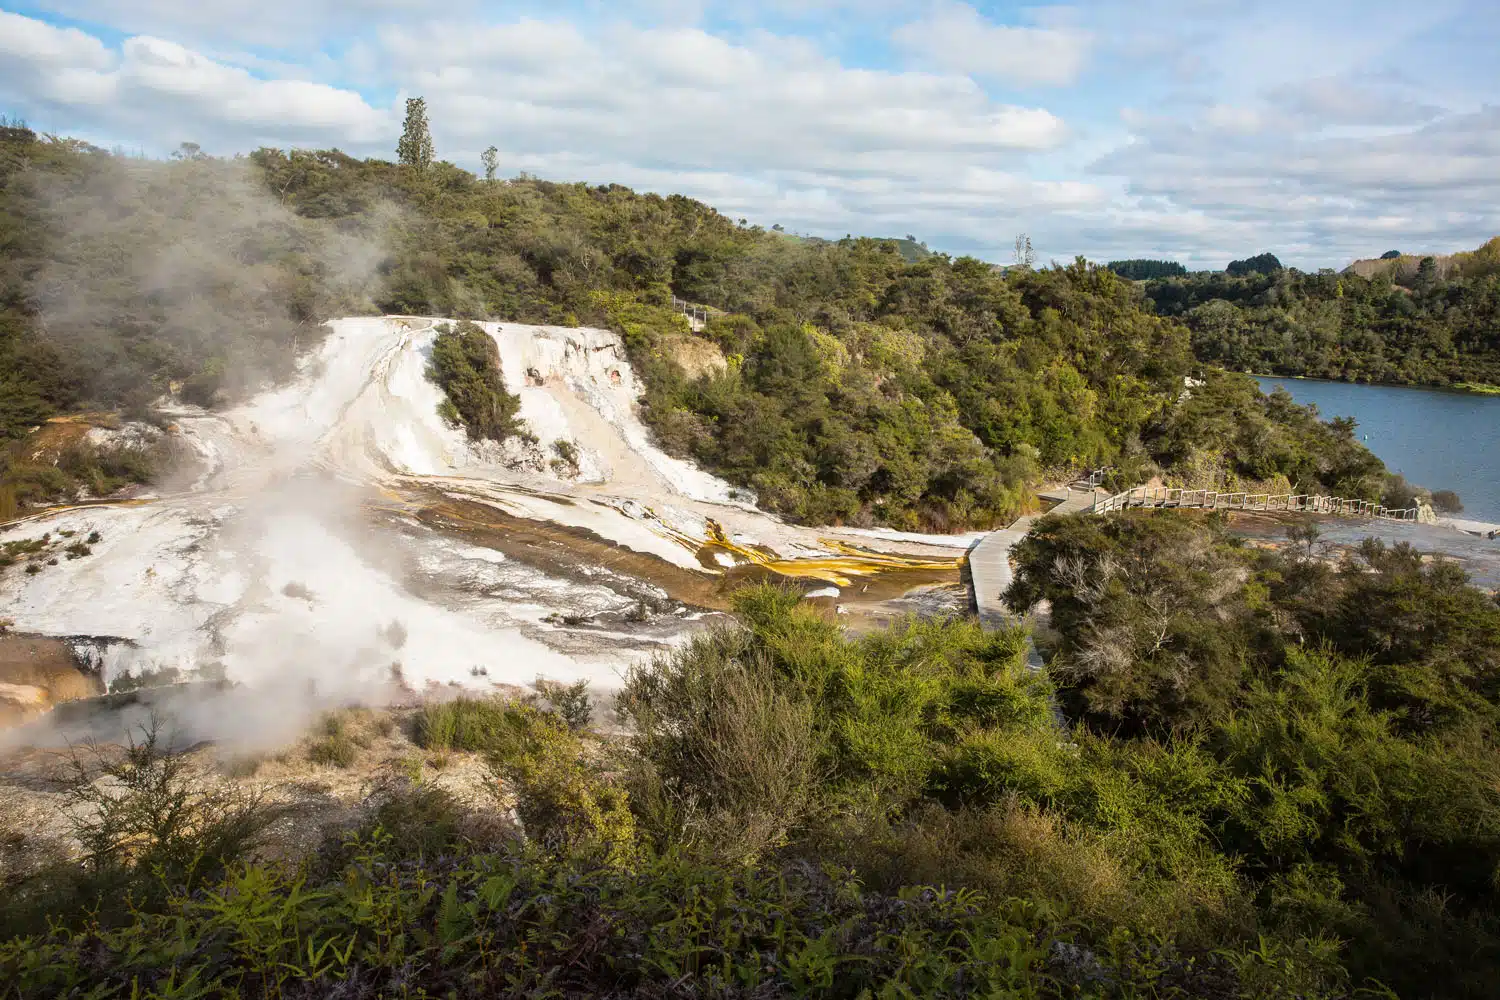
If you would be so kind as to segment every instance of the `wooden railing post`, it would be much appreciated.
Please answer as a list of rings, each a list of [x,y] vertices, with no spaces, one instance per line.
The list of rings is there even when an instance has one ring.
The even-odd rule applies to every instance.
[[[1192,490],[1176,487],[1142,485],[1128,488],[1112,495],[1094,500],[1086,512],[1101,514],[1137,507],[1154,509],[1195,507],[1212,509],[1267,510],[1329,514],[1354,518],[1375,518],[1408,521],[1420,521],[1420,508],[1391,509],[1377,502],[1356,498],[1344,498],[1318,494],[1251,494],[1247,492],[1221,492],[1205,489]]]

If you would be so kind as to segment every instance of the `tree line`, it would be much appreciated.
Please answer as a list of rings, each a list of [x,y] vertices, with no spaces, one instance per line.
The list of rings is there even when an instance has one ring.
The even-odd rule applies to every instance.
[[[1498,238],[1473,253],[1454,255],[1458,262],[1442,277],[1432,257],[1422,258],[1413,270],[1384,269],[1367,278],[1351,271],[1307,273],[1280,267],[1199,273],[1153,280],[1145,289],[1157,313],[1183,321],[1191,330],[1195,357],[1234,370],[1280,375],[1298,375],[1346,381],[1444,386],[1500,384],[1500,242]]]
[[[1175,276],[1183,276],[1188,273],[1186,267],[1179,262],[1169,260],[1129,259],[1108,262],[1107,267],[1126,280],[1147,280]]]
[[[480,177],[434,157],[421,104],[412,105],[398,163],[356,159],[338,151],[262,149],[236,161],[189,155],[164,163],[127,161],[80,143],[10,127],[4,134],[0,221],[7,247],[1,366],[10,386],[0,431],[14,438],[49,415],[87,404],[145,415],[162,394],[217,406],[287,373],[331,315],[374,311],[607,327],[619,332],[646,388],[642,413],[663,447],[755,491],[768,508],[802,521],[955,529],[999,524],[1025,509],[1039,479],[1098,464],[1199,486],[1252,486],[1379,499],[1385,487],[1382,466],[1344,430],[1199,362],[1188,326],[1110,270],[1084,263],[1000,272],[980,260],[935,254],[913,261],[889,240],[795,241],[730,218],[688,197],[639,194],[623,187]],[[670,307],[673,296],[716,309],[703,337],[723,362],[691,377],[679,362],[690,331]],[[19,494],[30,503],[60,491],[30,477]],[[104,203],[113,222],[102,228],[74,224]],[[1205,384],[1185,392],[1189,375]]]

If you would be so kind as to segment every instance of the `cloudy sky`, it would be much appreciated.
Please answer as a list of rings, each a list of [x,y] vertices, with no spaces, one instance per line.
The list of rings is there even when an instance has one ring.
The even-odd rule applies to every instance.
[[[1267,248],[1298,267],[1336,266],[1389,249],[1444,251],[1474,246],[1500,231],[1500,2],[1492,0],[1099,0],[1060,7],[946,0],[445,0],[0,0],[0,113],[107,146],[162,156],[188,139],[219,155],[266,146],[337,147],[356,154],[392,158],[406,96],[426,96],[439,156],[474,170],[486,145],[499,147],[502,173],[621,184],[700,197],[735,217],[823,236],[915,234],[936,249],[1006,262],[1016,233],[1028,232],[1042,260],[1150,256],[1214,267]]]

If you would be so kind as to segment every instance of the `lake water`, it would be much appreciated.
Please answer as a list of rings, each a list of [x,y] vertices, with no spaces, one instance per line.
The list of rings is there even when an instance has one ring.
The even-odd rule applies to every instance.
[[[1314,403],[1323,419],[1352,416],[1359,425],[1355,435],[1391,469],[1426,489],[1454,489],[1464,504],[1463,518],[1500,523],[1500,396],[1488,396],[1424,389],[1267,377],[1257,377],[1264,391],[1283,386],[1299,404]]]

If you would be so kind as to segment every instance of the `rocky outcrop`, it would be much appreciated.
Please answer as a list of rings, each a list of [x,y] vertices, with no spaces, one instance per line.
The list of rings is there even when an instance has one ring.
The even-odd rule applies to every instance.
[[[81,669],[72,647],[66,640],[22,634],[0,633],[0,727],[9,727],[46,713],[58,704],[92,696],[103,690],[97,678]]]

